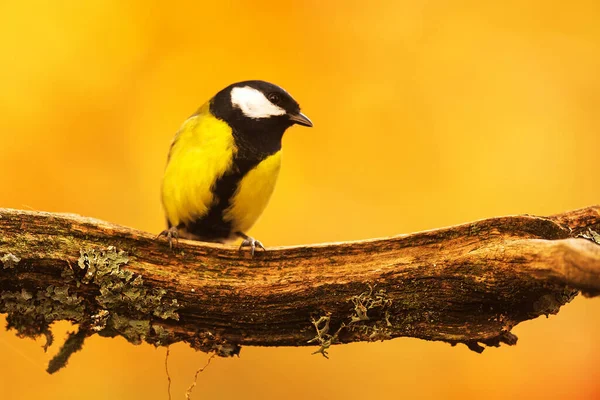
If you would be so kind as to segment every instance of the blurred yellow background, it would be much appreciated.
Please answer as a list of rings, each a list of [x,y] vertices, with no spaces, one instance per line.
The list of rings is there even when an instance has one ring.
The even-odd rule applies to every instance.
[[[153,232],[164,229],[158,190],[170,141],[181,123],[221,88],[240,79],[265,79],[283,86],[297,99],[316,126],[312,129],[292,128],[284,138],[284,164],[273,199],[252,234],[268,246],[368,238],[429,229],[493,216],[521,213],[545,215],[599,203],[600,99],[600,7],[598,0],[561,2],[404,0],[400,1],[206,2],[92,0],[82,1],[2,0],[0,10],[0,207],[78,213]],[[516,347],[491,348],[478,355],[460,346],[406,339],[332,347],[330,360],[310,355],[312,348],[243,348],[240,359],[216,359],[200,376],[194,399],[226,399],[505,398],[600,399],[600,300],[578,298],[554,316],[524,323],[513,330],[521,339]],[[64,370],[51,377],[43,372],[57,345],[44,354],[38,342],[17,339],[12,332],[0,332],[0,399],[167,399],[163,349],[128,344],[123,340],[92,337]],[[197,368],[203,365],[208,356],[175,344],[170,359],[173,398],[182,398]],[[57,343],[61,342],[70,324],[56,324]]]

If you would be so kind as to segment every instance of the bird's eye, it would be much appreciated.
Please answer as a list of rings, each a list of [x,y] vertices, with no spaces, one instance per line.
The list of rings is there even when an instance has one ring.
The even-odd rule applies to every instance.
[[[274,93],[270,93],[268,96],[268,100],[272,103],[274,104],[278,104],[280,102],[280,98],[278,94]]]

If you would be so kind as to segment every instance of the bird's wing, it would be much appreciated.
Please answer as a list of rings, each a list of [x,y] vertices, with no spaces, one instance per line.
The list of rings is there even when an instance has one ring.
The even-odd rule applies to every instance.
[[[216,180],[232,167],[232,161],[235,150],[234,140],[231,129],[228,124],[212,115],[209,110],[210,105],[206,104],[194,115],[185,121],[176,135],[171,147],[162,187],[162,200],[167,218],[171,226],[194,221],[206,214],[214,199],[212,190]]]

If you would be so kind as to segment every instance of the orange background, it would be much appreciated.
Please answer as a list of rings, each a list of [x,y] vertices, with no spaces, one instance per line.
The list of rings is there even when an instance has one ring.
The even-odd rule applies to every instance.
[[[459,2],[414,0],[375,2],[322,1],[175,2],[102,0],[72,1],[4,1],[0,3],[0,207],[7,207],[78,213],[153,232],[164,228],[158,192],[168,146],[181,122],[221,88],[237,80],[264,79],[277,83],[292,93],[315,124],[313,129],[292,128],[284,138],[284,165],[273,199],[259,223],[250,233],[268,246],[367,238],[421,230],[506,214],[527,213],[545,215],[599,203],[600,93],[600,1]],[[244,348],[239,359],[217,359],[201,374],[193,398],[228,399],[505,398],[591,399],[600,398],[600,300],[578,298],[556,315],[521,324],[513,330],[521,339],[516,347],[491,348],[479,356],[464,347],[407,339],[333,347],[330,360],[310,355],[312,348]],[[44,354],[38,342],[17,339],[12,332],[0,332],[0,399],[166,399],[165,350],[127,344],[123,339],[90,338],[65,369],[52,377],[43,372],[57,345]],[[207,356],[175,344],[170,357],[173,399],[181,397]],[[61,343],[70,324],[56,324],[57,343]]]

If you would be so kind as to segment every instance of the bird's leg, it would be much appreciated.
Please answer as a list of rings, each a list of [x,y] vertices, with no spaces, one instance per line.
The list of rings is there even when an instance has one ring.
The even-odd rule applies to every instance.
[[[175,226],[173,226],[169,228],[164,230],[160,233],[157,235],[156,239],[158,239],[162,236],[164,236],[168,239],[170,249],[174,248],[173,242],[175,242],[175,246],[177,245],[179,236],[179,232]]]
[[[251,249],[251,256],[253,256],[255,252],[256,247],[262,248],[262,249],[266,251],[266,250],[262,243],[259,241],[241,232],[236,232],[236,235],[242,238],[243,238],[243,240],[240,246],[240,250],[245,247],[250,247]]]

